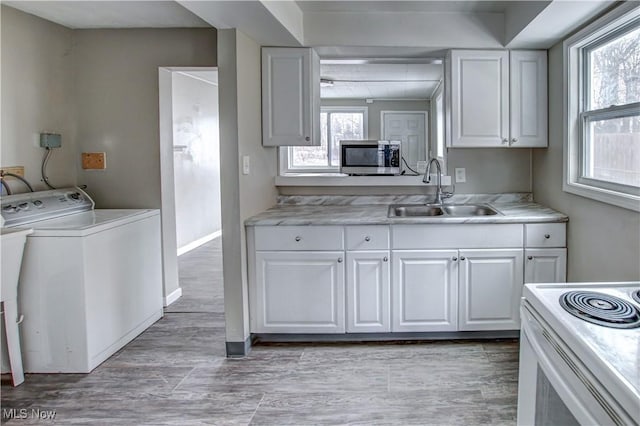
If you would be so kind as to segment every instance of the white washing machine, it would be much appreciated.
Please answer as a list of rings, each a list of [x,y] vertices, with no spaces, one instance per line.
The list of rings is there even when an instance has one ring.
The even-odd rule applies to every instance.
[[[18,309],[24,319],[20,327],[24,368],[26,373],[88,373],[163,316],[160,215],[158,210],[94,209],[94,202],[85,192],[77,188],[65,188],[3,197],[1,204],[5,227],[26,226],[33,229],[33,233],[27,237],[18,290]]]

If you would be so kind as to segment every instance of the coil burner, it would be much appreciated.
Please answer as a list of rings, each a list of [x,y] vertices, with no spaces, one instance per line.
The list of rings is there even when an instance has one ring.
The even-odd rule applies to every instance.
[[[640,303],[640,289],[632,292],[632,297],[636,302]]]
[[[623,299],[603,293],[582,291],[572,291],[563,294],[559,300],[562,307],[568,312],[576,317],[598,325],[614,328],[624,328],[624,329],[640,327],[640,311],[630,303]]]

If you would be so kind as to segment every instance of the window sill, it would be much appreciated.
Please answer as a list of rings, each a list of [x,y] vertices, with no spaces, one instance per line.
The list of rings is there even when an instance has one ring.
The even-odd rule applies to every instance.
[[[574,182],[565,182],[563,186],[563,191],[605,203],[635,211],[640,212],[640,197],[609,190],[594,187]]]
[[[298,173],[296,174],[288,174],[280,176],[276,176],[275,181],[276,186],[341,186],[396,187],[419,186],[427,185],[432,186],[436,186],[436,176],[432,175],[431,183],[426,184],[422,182],[423,176],[349,176],[344,174],[334,173]],[[451,180],[450,176],[442,176],[442,186],[451,186]]]

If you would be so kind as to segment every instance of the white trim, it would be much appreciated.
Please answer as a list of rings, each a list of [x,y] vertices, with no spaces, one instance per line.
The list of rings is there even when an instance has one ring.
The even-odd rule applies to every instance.
[[[219,231],[214,232],[196,240],[177,249],[177,255],[180,256],[203,245],[212,240],[221,236],[222,234],[222,230],[217,230]]]
[[[167,307],[173,303],[177,300],[182,296],[182,288],[178,287],[178,288],[168,295],[168,296],[164,297],[164,307]]]
[[[563,131],[564,135],[563,152],[563,191],[588,198],[640,212],[640,197],[630,194],[583,184],[579,182],[580,159],[579,155],[581,140],[580,133],[580,114],[583,103],[582,95],[583,77],[581,70],[582,65],[581,50],[587,44],[640,16],[640,7],[635,2],[625,2],[564,41],[563,46]]]

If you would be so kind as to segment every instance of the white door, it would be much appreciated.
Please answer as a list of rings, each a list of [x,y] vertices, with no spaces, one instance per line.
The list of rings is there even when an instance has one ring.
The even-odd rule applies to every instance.
[[[437,331],[455,331],[457,326],[457,303],[458,269],[456,260],[458,255],[457,250],[435,250],[431,251],[393,251],[392,305],[392,331],[414,331],[418,332]]]
[[[346,284],[347,288],[346,303],[346,331],[351,333],[364,332],[390,332],[390,324],[389,308],[390,302],[390,284],[389,251],[352,251],[347,253],[347,275]]]
[[[558,249],[525,249],[525,255],[526,259],[525,264],[525,283],[559,283],[566,282],[566,249],[560,248]]]
[[[319,58],[316,52],[310,48],[262,48],[262,110],[263,146],[288,146],[320,145],[320,95]]]
[[[509,146],[514,147],[544,147],[548,146],[547,129],[547,51],[510,51],[510,133]]]
[[[412,112],[403,112],[381,111],[383,127],[381,134],[383,135],[383,140],[398,140],[402,142],[401,147],[401,152],[402,156],[413,169],[417,168],[417,162],[426,160],[427,145],[426,132],[426,112],[422,111]]]
[[[450,146],[457,147],[493,147],[508,146],[509,130],[509,51],[479,51],[453,50],[451,54],[451,118],[451,131]]]
[[[460,261],[459,328],[462,331],[489,330],[515,330],[519,328],[519,308],[523,282],[523,249],[479,249],[477,250],[460,250]]]
[[[344,252],[336,251],[334,252],[256,252],[257,305],[256,310],[257,316],[255,333],[344,333]]]

